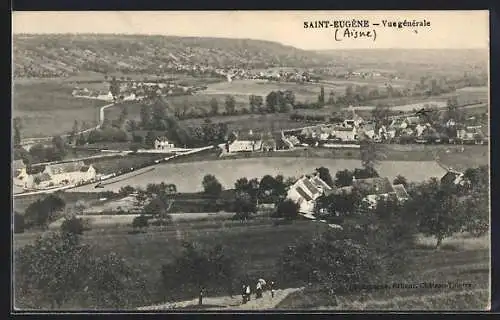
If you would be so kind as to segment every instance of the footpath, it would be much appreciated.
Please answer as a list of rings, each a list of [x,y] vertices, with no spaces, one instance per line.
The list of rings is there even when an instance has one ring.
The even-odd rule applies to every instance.
[[[297,291],[302,290],[302,288],[289,288],[285,289],[281,289],[275,290],[274,297],[271,297],[271,291],[264,291],[262,298],[258,299],[255,298],[255,294],[252,294],[251,299],[246,304],[242,304],[242,299],[241,295],[214,297],[203,297],[203,306],[198,306],[198,298],[192,299],[192,300],[142,307],[138,308],[138,310],[216,310],[267,310],[275,308],[278,304],[290,294]]]

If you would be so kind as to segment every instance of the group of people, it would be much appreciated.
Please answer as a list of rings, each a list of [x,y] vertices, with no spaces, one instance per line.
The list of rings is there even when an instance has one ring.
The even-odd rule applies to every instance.
[[[258,279],[257,283],[255,286],[255,298],[258,299],[262,298],[263,293],[266,289],[270,290],[271,294],[271,297],[274,297],[275,290],[273,280],[268,283],[263,279]],[[242,296],[243,304],[247,303],[251,298],[252,290],[250,286],[251,285],[245,284],[242,287]]]

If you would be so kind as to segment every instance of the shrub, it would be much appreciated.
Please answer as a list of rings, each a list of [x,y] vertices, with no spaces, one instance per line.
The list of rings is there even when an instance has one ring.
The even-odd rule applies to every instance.
[[[65,219],[61,225],[61,231],[66,233],[70,233],[78,235],[82,235],[86,228],[85,227],[82,219],[75,217],[71,217],[73,218]]]
[[[132,225],[134,229],[139,228],[143,228],[148,227],[149,221],[148,222],[149,218],[145,215],[141,215],[133,219]]]
[[[13,220],[14,228],[14,233],[23,233],[25,229],[25,225],[24,216],[19,213],[16,212],[14,215],[14,222]]]

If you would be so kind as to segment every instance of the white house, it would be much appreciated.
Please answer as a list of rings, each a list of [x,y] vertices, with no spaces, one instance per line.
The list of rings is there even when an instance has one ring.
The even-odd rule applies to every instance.
[[[98,99],[100,100],[111,101],[113,100],[113,96],[111,92],[106,92],[108,93],[103,93],[98,95],[97,98]]]
[[[287,194],[287,198],[295,202],[299,205],[299,213],[311,216],[314,212],[314,208],[317,197],[318,198],[326,192],[332,189],[329,185],[324,182],[318,175],[315,175],[311,177],[304,176],[299,179],[290,187]]]
[[[356,127],[342,127],[338,126],[340,127],[334,127],[332,130],[331,135],[333,138],[337,138],[343,141],[353,141],[357,140],[357,131]]]
[[[169,142],[167,138],[165,137],[157,137],[154,142],[154,148],[157,150],[168,150],[174,148],[175,148],[175,145],[173,143]]]
[[[87,182],[96,178],[96,172],[95,168],[91,165],[85,165],[83,161],[79,161],[75,162],[65,163],[50,165],[46,166],[43,172],[49,175],[54,185],[63,185],[79,183]]]

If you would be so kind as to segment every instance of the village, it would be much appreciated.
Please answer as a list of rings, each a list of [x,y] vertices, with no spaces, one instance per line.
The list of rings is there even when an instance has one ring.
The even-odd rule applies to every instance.
[[[156,34],[144,26],[154,19],[149,13],[129,13],[137,33],[83,33],[91,26],[119,25],[114,15],[82,14],[76,34],[68,22],[68,33],[22,33],[28,18],[18,21],[13,48],[14,80],[11,169],[14,291],[14,310],[31,310],[230,311],[283,310],[485,310],[488,306],[491,286],[490,245],[490,99],[487,43],[478,43],[476,48],[446,48],[420,49],[404,47],[397,30],[392,48],[378,48],[385,38],[363,48],[340,48],[353,39],[335,42],[311,38],[302,21],[308,19],[302,11],[289,16],[289,25],[283,12],[267,13],[279,28],[262,35],[255,32],[261,22],[249,18],[248,12],[155,13]],[[446,30],[436,22],[443,16],[427,14],[435,32]],[[182,24],[199,31],[176,36]],[[480,24],[472,15],[455,19]],[[436,283],[435,287],[411,287],[423,283]],[[485,31],[469,40],[485,39]],[[420,39],[407,45],[425,45]],[[396,19],[389,11],[383,19]],[[410,35],[423,40],[421,32]]]

